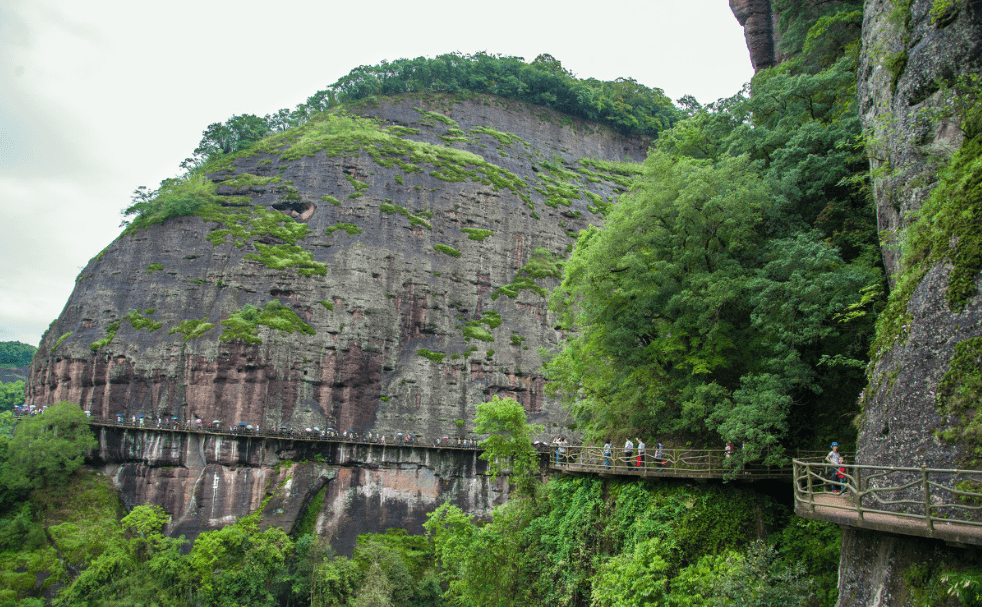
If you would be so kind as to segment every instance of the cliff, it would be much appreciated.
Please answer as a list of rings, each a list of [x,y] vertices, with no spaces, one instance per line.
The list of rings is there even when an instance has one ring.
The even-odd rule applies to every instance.
[[[861,413],[857,460],[861,464],[950,468],[976,468],[974,439],[965,429],[974,417],[977,400],[971,395],[980,367],[964,357],[982,333],[982,300],[977,293],[978,271],[957,252],[978,232],[978,223],[970,223],[969,231],[944,233],[944,217],[960,204],[958,196],[932,196],[936,186],[953,175],[950,168],[972,130],[965,112],[976,95],[962,88],[965,75],[979,74],[982,60],[982,2],[866,1],[864,16],[862,62],[857,79],[861,117],[868,134],[878,226],[884,236],[883,257],[890,276],[891,303],[881,317]],[[839,605],[913,605],[922,585],[937,579],[944,571],[978,562],[973,554],[933,541],[846,530],[843,539]],[[977,210],[977,197],[957,212],[967,217]],[[971,401],[966,410],[957,403],[963,396]],[[918,223],[918,214],[931,217]]]
[[[567,419],[556,400],[545,395],[539,348],[554,348],[561,336],[554,328],[546,297],[579,230],[602,219],[603,210],[627,184],[623,166],[608,161],[642,160],[647,144],[537,107],[490,97],[461,100],[429,96],[390,98],[311,122],[233,158],[210,177],[218,186],[210,196],[221,202],[209,211],[128,231],[86,266],[61,316],[43,338],[31,369],[27,400],[37,405],[68,399],[99,416],[168,416],[277,427],[316,427],[387,434],[408,430],[428,437],[468,435],[475,405],[497,394],[514,397],[524,405],[532,422],[547,424],[550,435],[563,431]]]
[[[364,445],[193,433],[165,430],[144,430],[104,427],[99,430],[99,449],[88,461],[119,488],[123,505],[128,509],[147,503],[159,505],[172,517],[166,532],[174,536],[182,535],[192,540],[204,531],[216,529],[261,510],[263,527],[276,526],[291,534],[303,521],[341,553],[350,554],[358,535],[400,527],[420,534],[428,512],[447,501],[476,516],[489,516],[492,508],[508,498],[504,478],[492,483],[484,473],[488,467],[477,450],[456,448],[433,449],[387,445]]]
[[[730,8],[745,32],[745,36],[753,69],[757,71],[778,65],[782,59],[778,45],[780,41],[778,30],[779,14],[772,9],[770,0],[729,0]]]

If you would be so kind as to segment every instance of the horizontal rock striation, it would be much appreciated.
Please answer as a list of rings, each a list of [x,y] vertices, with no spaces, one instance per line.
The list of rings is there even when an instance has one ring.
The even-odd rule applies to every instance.
[[[516,397],[534,420],[558,434],[568,421],[557,400],[545,394],[539,350],[554,348],[561,339],[544,295],[558,281],[557,263],[568,255],[579,230],[602,220],[603,208],[628,187],[630,172],[619,165],[580,163],[580,159],[640,161],[648,144],[538,107],[482,96],[463,100],[428,96],[405,96],[366,104],[311,127],[302,136],[239,155],[211,176],[223,201],[210,215],[181,217],[125,233],[85,267],[64,310],[43,339],[31,369],[27,401],[39,405],[67,399],[103,417],[140,415],[300,428],[313,426],[387,434],[408,430],[428,437],[469,435],[475,405],[496,395]],[[257,325],[257,309],[281,315]]]

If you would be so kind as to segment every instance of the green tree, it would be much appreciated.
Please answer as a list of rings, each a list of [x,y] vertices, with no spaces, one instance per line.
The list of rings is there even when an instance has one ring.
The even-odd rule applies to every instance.
[[[0,381],[0,411],[10,411],[19,406],[23,405],[25,401],[25,382],[21,381],[16,381],[4,384]]]
[[[661,540],[653,538],[636,545],[634,551],[622,553],[608,560],[598,571],[593,581],[591,607],[656,607],[662,605],[666,596],[667,582],[666,570],[669,566],[662,556]]]
[[[22,419],[15,428],[0,475],[0,481],[7,489],[16,493],[25,491],[36,486],[56,486],[65,483],[75,470],[83,465],[85,454],[96,447],[98,443],[87,423],[85,415],[77,404],[62,401],[47,408],[42,414]]]
[[[510,469],[509,481],[516,489],[519,495],[534,496],[536,477],[539,467],[539,456],[532,443],[534,436],[543,431],[545,427],[528,424],[525,411],[521,404],[510,398],[501,399],[496,394],[490,402],[482,403],[476,406],[477,412],[474,422],[474,432],[489,435],[479,443],[484,450],[480,457],[488,462],[492,480],[496,480],[498,475],[506,469]]]
[[[702,160],[653,151],[646,161],[644,179],[613,210],[605,226],[584,231],[550,303],[566,329],[577,334],[547,366],[553,389],[565,393],[571,410],[591,437],[599,439],[619,431],[697,436],[713,445],[728,440],[747,444],[739,456],[779,458],[790,428],[789,419],[794,405],[811,401],[827,387],[819,366],[835,356],[842,367],[834,377],[861,381],[864,351],[851,326],[833,320],[859,300],[862,289],[881,280],[880,274],[861,258],[847,264],[836,249],[811,230],[787,234],[788,218],[773,185],[746,156]]]
[[[4,341],[0,343],[0,368],[12,368],[21,367],[29,365],[37,348],[28,344],[17,341]]]

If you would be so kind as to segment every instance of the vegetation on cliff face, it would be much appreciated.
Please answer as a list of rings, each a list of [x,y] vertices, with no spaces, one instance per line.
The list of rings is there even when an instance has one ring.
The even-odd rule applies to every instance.
[[[410,93],[439,93],[455,95],[482,93],[547,107],[571,116],[602,122],[626,134],[656,136],[676,122],[679,113],[661,90],[646,87],[627,77],[608,82],[576,79],[555,57],[544,53],[528,64],[522,58],[479,53],[472,55],[453,53],[431,58],[402,59],[373,66],[360,66],[324,90],[317,92],[293,110],[285,109],[264,117],[246,114],[233,116],[224,122],[208,125],[194,154],[182,166],[192,168],[220,156],[226,156],[248,148],[269,134],[284,131],[303,124],[317,114],[346,103],[371,102],[374,97]]]
[[[225,327],[220,337],[222,341],[226,342],[240,340],[248,345],[262,343],[262,339],[258,337],[260,326],[265,326],[271,329],[279,331],[281,335],[286,335],[296,332],[309,335],[314,335],[316,331],[300,319],[293,310],[276,300],[268,302],[262,309],[257,307],[247,304],[240,310],[231,313],[221,324]]]

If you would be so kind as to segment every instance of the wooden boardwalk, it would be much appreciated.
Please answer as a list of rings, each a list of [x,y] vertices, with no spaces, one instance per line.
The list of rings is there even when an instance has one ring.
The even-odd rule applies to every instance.
[[[971,491],[965,487],[982,487],[982,471],[857,465],[841,465],[841,476],[832,481],[830,467],[822,460],[796,460],[794,464],[795,513],[804,518],[825,521],[860,529],[938,539],[954,545],[982,545],[982,493]]]
[[[655,450],[648,449],[640,460],[636,452],[627,457],[621,449],[615,449],[609,457],[604,456],[602,447],[590,446],[567,446],[565,454],[555,454],[556,447],[552,446],[554,455],[550,460],[549,469],[571,474],[593,474],[603,476],[628,476],[637,477],[735,480],[750,482],[761,480],[792,480],[793,466],[765,466],[757,462],[751,462],[739,469],[734,466],[736,458],[731,458],[725,450],[691,449],[663,449],[660,454]]]
[[[665,449],[661,452],[649,449],[639,461],[636,451],[627,457],[620,448],[605,457],[601,446],[566,446],[563,453],[558,453],[555,444],[539,452],[548,462],[548,469],[562,473],[628,477],[739,481],[781,480],[793,482],[796,515],[860,529],[938,539],[959,546],[982,546],[982,493],[968,488],[982,490],[982,471],[847,465],[841,467],[842,475],[833,482],[823,453],[802,453],[788,466],[765,466],[752,462],[735,470],[736,459],[723,450]],[[417,448],[481,450],[476,439],[453,439],[446,437],[424,440],[420,436],[399,434],[385,439],[377,435],[356,436],[332,431],[253,429],[234,427],[233,431],[195,424],[169,424],[156,427],[156,420],[143,425],[93,417],[88,420],[89,425],[125,430],[224,435],[234,437],[413,447]]]

